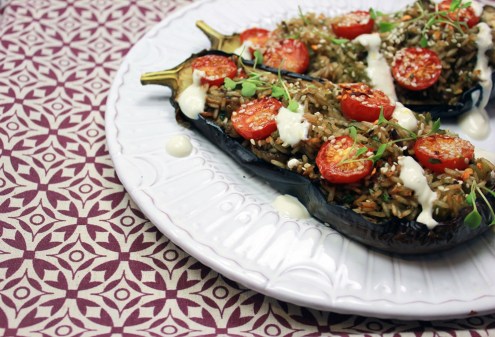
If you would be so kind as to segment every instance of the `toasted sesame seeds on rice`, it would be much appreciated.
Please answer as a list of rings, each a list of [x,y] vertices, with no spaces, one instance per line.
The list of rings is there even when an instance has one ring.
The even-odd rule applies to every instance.
[[[292,146],[285,144],[276,131],[264,140],[244,140],[238,136],[231,124],[230,117],[237,109],[242,109],[243,104],[250,106],[255,99],[271,95],[271,90],[260,90],[252,97],[240,97],[239,90],[229,90],[224,87],[210,87],[207,93],[205,115],[219,125],[231,136],[236,138],[260,158],[278,167],[296,172],[314,181],[318,182],[329,203],[343,204],[374,221],[393,216],[413,220],[422,210],[412,190],[404,186],[399,176],[401,168],[397,163],[397,157],[404,155],[414,155],[413,140],[407,140],[409,135],[406,130],[394,128],[391,124],[379,125],[368,122],[349,121],[341,114],[339,98],[343,90],[329,81],[311,83],[300,80],[290,79],[288,84],[289,92],[304,108],[304,117],[310,125],[307,139]],[[322,178],[315,163],[315,159],[319,149],[326,141],[335,142],[337,137],[349,134],[351,125],[357,129],[356,140],[374,151],[383,143],[389,144],[380,160],[375,163],[375,168],[371,175],[356,183],[339,185],[332,184]],[[495,186],[494,164],[482,159],[477,159],[469,166],[474,172],[464,181],[462,171],[448,169],[442,174],[436,174],[426,171],[427,181],[438,197],[434,204],[434,215],[439,220],[445,219],[455,216],[466,204],[466,194],[474,180],[480,186]],[[419,128],[417,132],[418,136],[430,134],[434,123],[428,114],[417,115]],[[268,80],[277,81],[276,75],[266,74]],[[282,103],[287,106],[288,102],[284,99]]]

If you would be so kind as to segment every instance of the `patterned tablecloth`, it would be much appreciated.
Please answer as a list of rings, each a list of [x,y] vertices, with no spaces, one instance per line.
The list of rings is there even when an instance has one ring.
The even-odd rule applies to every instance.
[[[495,333],[495,315],[458,320],[428,322],[383,320],[310,310],[265,297],[228,280],[198,262],[157,231],[130,199],[116,175],[106,147],[104,127],[105,102],[114,75],[127,51],[150,27],[187,2],[174,0],[0,0],[0,332],[0,336],[261,336],[376,335],[389,334],[397,336],[487,336]]]

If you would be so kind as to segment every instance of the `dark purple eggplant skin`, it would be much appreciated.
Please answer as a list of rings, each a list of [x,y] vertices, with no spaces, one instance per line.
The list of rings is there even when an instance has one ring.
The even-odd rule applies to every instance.
[[[429,112],[433,119],[440,118],[443,120],[453,119],[470,110],[476,105],[477,106],[482,102],[484,93],[482,89],[481,85],[477,84],[472,88],[462,93],[460,98],[458,102],[454,105],[438,104],[405,104],[408,108],[418,113],[425,113]],[[479,98],[477,102],[474,102],[472,98],[472,93],[477,91],[481,92],[480,93]],[[493,98],[495,91],[495,86],[490,94],[491,98]],[[492,73],[492,81],[495,81],[495,73]]]
[[[346,207],[341,205],[327,203],[326,199],[318,184],[296,173],[272,165],[258,158],[237,140],[226,135],[223,130],[212,121],[200,116],[197,120],[189,120],[191,125],[210,141],[236,161],[241,166],[248,171],[267,182],[280,193],[295,196],[307,208],[310,214],[319,220],[352,240],[359,242],[371,248],[390,253],[409,255],[415,255],[440,252],[457,246],[479,236],[489,228],[490,211],[484,202],[477,201],[477,207],[483,219],[480,226],[473,229],[464,224],[464,218],[472,209],[466,208],[456,217],[447,222],[441,223],[431,230],[424,224],[414,221],[407,221],[396,218],[383,222],[376,223]],[[488,200],[491,204],[495,204],[495,198],[490,195]]]
[[[280,168],[268,163],[257,157],[247,148],[242,145],[241,140],[230,137],[217,125],[211,120],[200,115],[198,119],[189,119],[181,113],[173,94],[170,100],[177,112],[176,117],[180,123],[189,125],[199,131],[202,135],[237,162],[241,167],[250,172],[255,176],[267,182],[275,189],[281,193],[291,195],[299,199],[312,216],[349,238],[379,251],[404,255],[414,255],[434,253],[450,249],[481,235],[488,229],[491,215],[488,206],[478,197],[477,206],[478,210],[482,217],[482,224],[476,228],[471,228],[464,224],[464,218],[472,210],[471,206],[462,210],[458,216],[448,221],[438,225],[431,230],[425,225],[418,222],[395,218],[382,222],[374,222],[349,208],[345,206],[327,202],[325,196],[316,182],[289,170]],[[318,80],[305,75],[281,71],[281,76],[297,78],[310,81]],[[232,56],[220,51],[202,51],[188,59],[209,54]],[[491,205],[495,205],[495,196],[486,195]],[[270,68],[256,66],[266,71]],[[251,63],[245,60],[246,66]]]

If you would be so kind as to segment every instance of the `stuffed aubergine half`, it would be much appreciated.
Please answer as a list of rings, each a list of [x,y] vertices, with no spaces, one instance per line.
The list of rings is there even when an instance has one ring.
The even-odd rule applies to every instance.
[[[207,51],[195,55],[171,70],[144,74],[141,79],[142,84],[157,84],[171,87],[173,91],[171,100],[177,110],[178,120],[184,120],[253,174],[264,179],[280,192],[297,197],[314,217],[352,239],[374,248],[399,254],[416,254],[436,252],[458,245],[483,233],[495,220],[493,209],[494,200],[495,166],[485,158],[475,158],[473,145],[455,135],[440,129],[439,120],[433,120],[429,114],[416,114],[380,91],[361,83],[338,85],[326,80],[317,81],[281,71],[277,75],[252,62],[242,61],[238,56],[215,51]]]
[[[247,59],[253,59],[255,50],[263,55],[263,63],[269,66],[306,74],[316,78],[325,78],[335,83],[362,82],[383,91],[392,98],[398,100],[416,112],[428,112],[434,117],[455,117],[487,102],[483,97],[492,95],[493,67],[495,63],[495,7],[482,5],[474,1],[465,4],[458,1],[443,0],[440,4],[429,1],[418,1],[397,13],[386,14],[373,10],[358,10],[331,17],[321,14],[300,12],[298,16],[278,23],[274,31],[254,27],[233,35],[222,35],[201,21],[196,24],[210,39],[213,48],[238,54]]]

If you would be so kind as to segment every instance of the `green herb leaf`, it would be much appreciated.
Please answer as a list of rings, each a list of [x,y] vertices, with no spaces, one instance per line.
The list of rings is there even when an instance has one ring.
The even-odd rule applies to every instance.
[[[388,121],[384,116],[384,110],[382,105],[380,108],[380,112],[378,120],[378,125],[380,125],[384,123],[387,123]]]
[[[355,156],[358,157],[368,152],[368,148],[364,147],[360,147],[362,148],[359,148],[356,152]]]
[[[357,135],[357,131],[356,127],[352,126],[349,129],[349,134],[351,138],[355,141],[356,141]]]
[[[378,16],[377,12],[372,8],[369,9],[370,17],[372,20],[376,20]]]
[[[428,43],[428,40],[426,34],[423,34],[421,39],[420,42],[420,46],[423,48],[427,47]]]
[[[237,83],[228,77],[226,77],[224,81],[224,87],[230,90],[234,90],[236,88],[237,84]]]
[[[284,97],[287,98],[286,96],[286,92],[285,92],[284,88],[279,86],[273,85],[272,88],[272,96],[276,98]]]
[[[371,160],[375,163],[380,159],[387,148],[388,144],[386,142],[385,144],[381,144],[377,150],[374,156],[371,157]]]
[[[293,100],[291,100],[288,105],[288,107],[287,107],[290,111],[295,112],[298,110],[299,106],[298,102]]]
[[[468,205],[473,206],[475,201],[475,195],[474,197],[472,193],[471,193],[467,195],[465,200]]]
[[[332,38],[332,43],[339,45],[343,44],[349,41],[348,39],[342,38],[343,39]]]
[[[255,59],[254,61],[255,66],[263,63],[263,56],[260,50],[255,50],[253,54]]]
[[[381,22],[378,24],[379,32],[386,33],[384,32],[389,32],[395,28],[396,24],[391,22]]]
[[[469,213],[464,219],[464,223],[469,227],[474,229],[480,226],[482,219],[480,213],[476,210],[475,209]]]
[[[435,133],[439,130],[441,126],[441,121],[439,117],[433,124],[430,133]]]
[[[443,162],[440,159],[436,158],[429,158],[428,161],[429,163],[434,164],[440,164]]]
[[[298,12],[300,17],[303,21],[305,25],[309,25],[310,23],[306,16],[304,15],[300,6],[298,6]]]
[[[257,88],[258,87],[254,84],[250,82],[246,81],[245,80],[242,84],[241,94],[246,97],[251,97],[255,95]]]
[[[472,2],[465,2],[467,3],[463,3],[460,8],[463,9],[470,7],[472,4]]]
[[[450,11],[452,12],[459,8],[460,4],[461,6],[462,0],[453,0],[450,5],[449,10]]]
[[[381,196],[383,201],[386,202],[388,202],[390,200],[390,196],[387,191],[384,191]]]

